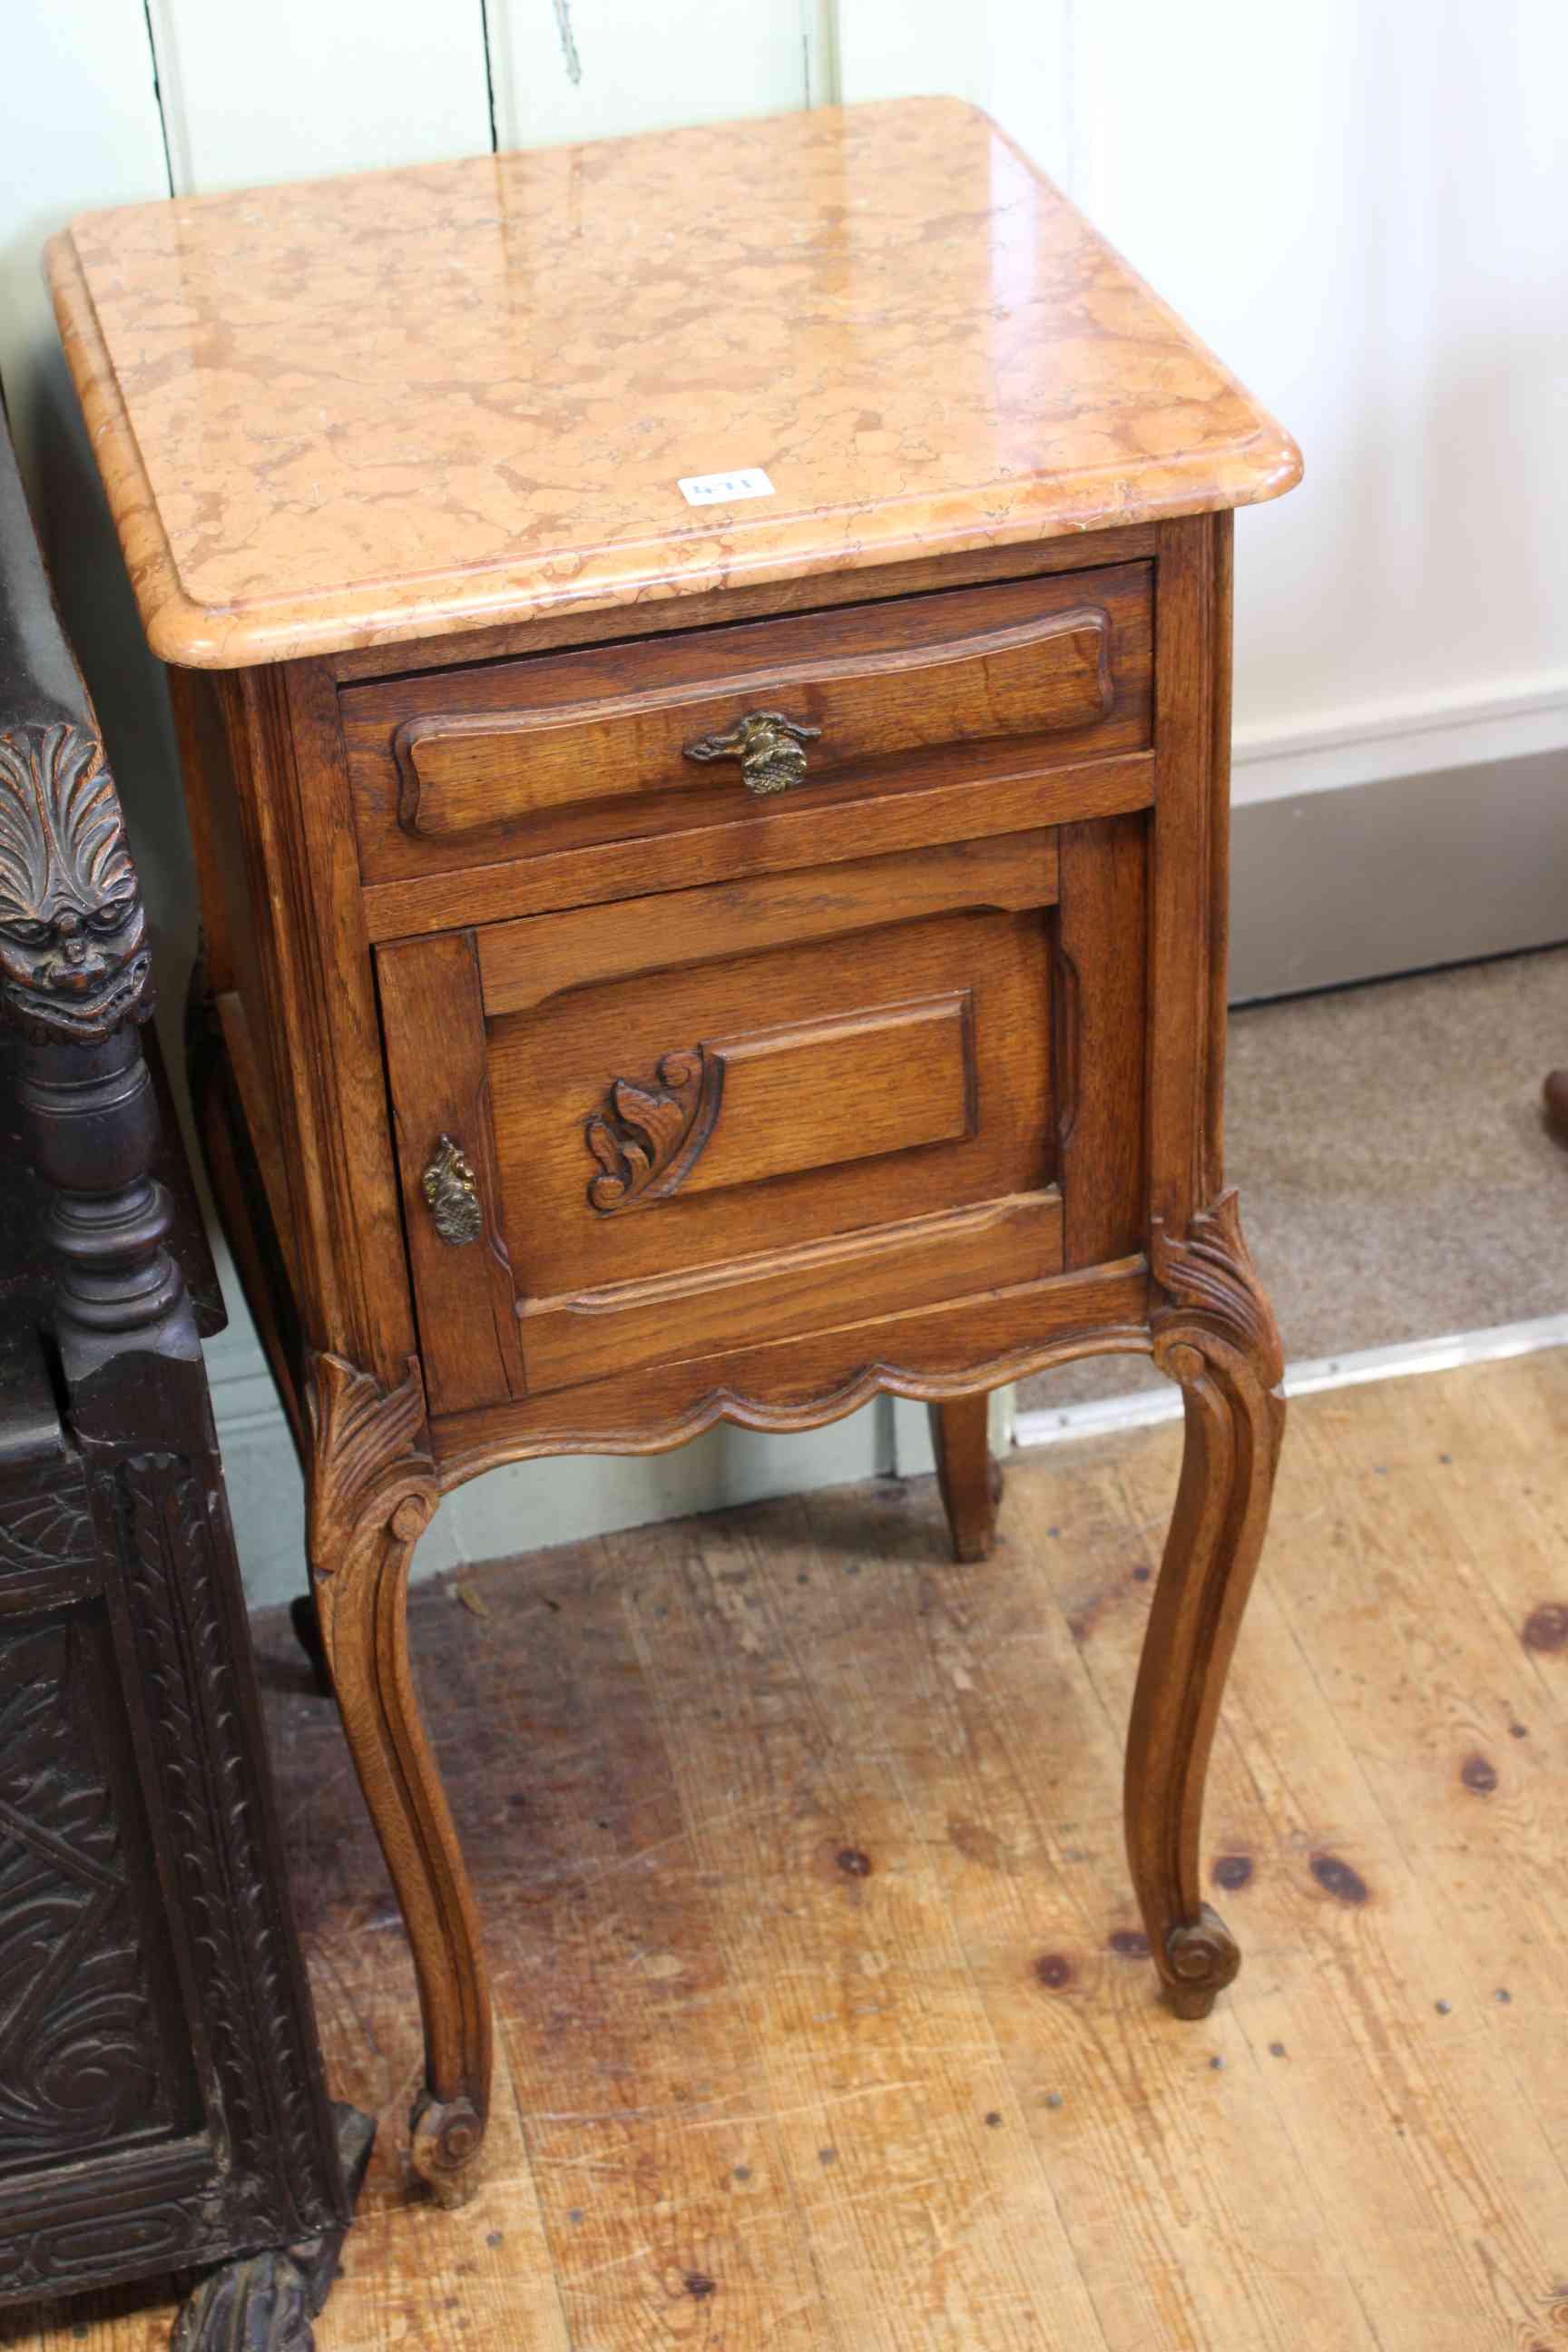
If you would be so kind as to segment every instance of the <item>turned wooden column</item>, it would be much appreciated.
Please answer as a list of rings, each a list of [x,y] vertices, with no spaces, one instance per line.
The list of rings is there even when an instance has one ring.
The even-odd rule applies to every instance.
[[[0,434],[0,1211],[8,1324],[0,1343],[0,1748],[9,1822],[1,1896],[0,2305],[176,2271],[199,2275],[174,2333],[180,2352],[308,2352],[370,2147],[370,2119],[328,2103],[267,1770],[246,1613],[191,1293],[174,1238],[202,1259],[202,1290],[216,1289],[192,1196],[176,1204],[159,1165],[190,1195],[188,1174],[163,1127],[142,1037],[153,1000],[145,918],[118,796],[87,698],[54,613],[7,443]]]

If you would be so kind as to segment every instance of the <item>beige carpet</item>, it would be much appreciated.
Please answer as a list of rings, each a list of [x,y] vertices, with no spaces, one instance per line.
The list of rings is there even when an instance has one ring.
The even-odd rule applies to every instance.
[[[1540,1083],[1548,1067],[1568,1064],[1568,949],[1238,1011],[1231,1016],[1227,1173],[1240,1190],[1245,1224],[1292,1361],[1568,1312],[1568,1153],[1548,1137],[1540,1116]],[[1137,1360],[1113,1360],[1041,1377],[1020,1386],[1020,1409],[1035,1409],[1160,1383]]]

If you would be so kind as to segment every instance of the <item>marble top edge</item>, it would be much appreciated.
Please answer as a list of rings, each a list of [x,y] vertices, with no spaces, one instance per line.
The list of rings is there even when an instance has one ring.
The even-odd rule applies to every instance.
[[[166,662],[234,667],[1066,535],[1258,502],[1284,493],[1300,476],[1296,445],[983,114],[959,101],[916,99],[88,213],[51,243],[47,262],[58,315],[150,641]],[[762,467],[773,497],[696,509],[676,495],[681,476]]]

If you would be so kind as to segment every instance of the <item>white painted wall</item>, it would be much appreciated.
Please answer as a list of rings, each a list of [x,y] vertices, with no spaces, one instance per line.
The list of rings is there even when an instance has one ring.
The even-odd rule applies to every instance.
[[[736,0],[722,11],[685,0],[656,12],[619,0],[275,0],[260,10],[186,0],[64,0],[26,10],[10,0],[0,117],[0,373],[67,617],[99,705],[149,898],[159,957],[166,1053],[177,1071],[181,1004],[195,933],[195,887],[161,675],[144,649],[59,353],[38,268],[44,238],[77,211],[90,206],[482,152],[492,146],[492,115],[504,144],[603,135],[816,102],[830,89],[832,16],[826,0]],[[830,1430],[788,1440],[725,1429],[658,1460],[560,1461],[491,1475],[445,1503],[419,1553],[420,1571],[737,1500],[868,1475],[892,1464],[930,1468],[923,1412],[885,1400]],[[279,1599],[302,1587],[302,1495],[288,1439],[237,1286],[220,1249],[233,1321],[208,1355],[241,1557],[253,1599]]]
[[[556,144],[782,111],[821,102],[832,93],[831,0],[665,0],[658,6],[637,6],[635,0],[488,0],[498,143],[504,148]]]
[[[224,5],[224,0],[147,0],[174,194],[182,194],[460,157],[490,148],[491,124],[483,0],[266,0],[263,5]]]
[[[987,106],[1299,435],[1308,459],[1303,489],[1238,521],[1237,796],[1264,797],[1568,745],[1568,148],[1557,119],[1568,72],[1568,14],[1558,0],[1502,0],[1480,16],[1448,0],[1325,0],[1274,10],[1238,0],[275,0],[264,10],[203,0],[7,0],[0,113],[0,372],[70,623],[93,686],[129,811],[160,947],[173,1061],[195,903],[161,683],[142,648],[37,277],[44,236],[81,207],[486,150],[606,134],[820,102],[946,89]],[[482,1480],[445,1507],[421,1556],[429,1567],[730,1499],[929,1461],[921,1412],[886,1401],[833,1431],[788,1441],[723,1431],[662,1462],[552,1463]],[[233,1328],[213,1349],[215,1391],[247,1573],[258,1595],[293,1591],[300,1579],[299,1480],[238,1300]]]
[[[1261,799],[1568,746],[1568,154],[1561,98],[1568,80],[1568,12],[1559,0],[1502,0],[1482,11],[1455,0],[1318,0],[1288,7],[1242,0],[845,0],[838,48],[846,99],[951,88],[984,104],[1300,438],[1307,461],[1300,489],[1237,520],[1237,798]]]

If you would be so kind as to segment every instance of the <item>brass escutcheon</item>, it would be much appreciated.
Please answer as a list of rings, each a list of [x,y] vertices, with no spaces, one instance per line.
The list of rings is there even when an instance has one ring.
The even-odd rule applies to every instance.
[[[429,1207],[437,1236],[450,1246],[464,1246],[479,1237],[484,1221],[473,1169],[459,1145],[448,1135],[442,1135],[421,1177],[421,1188]]]
[[[747,713],[726,732],[706,736],[685,747],[684,756],[700,762],[732,757],[740,762],[742,778],[748,790],[759,794],[775,793],[800,782],[805,775],[808,761],[804,743],[820,737],[821,729],[777,711],[760,710]]]

